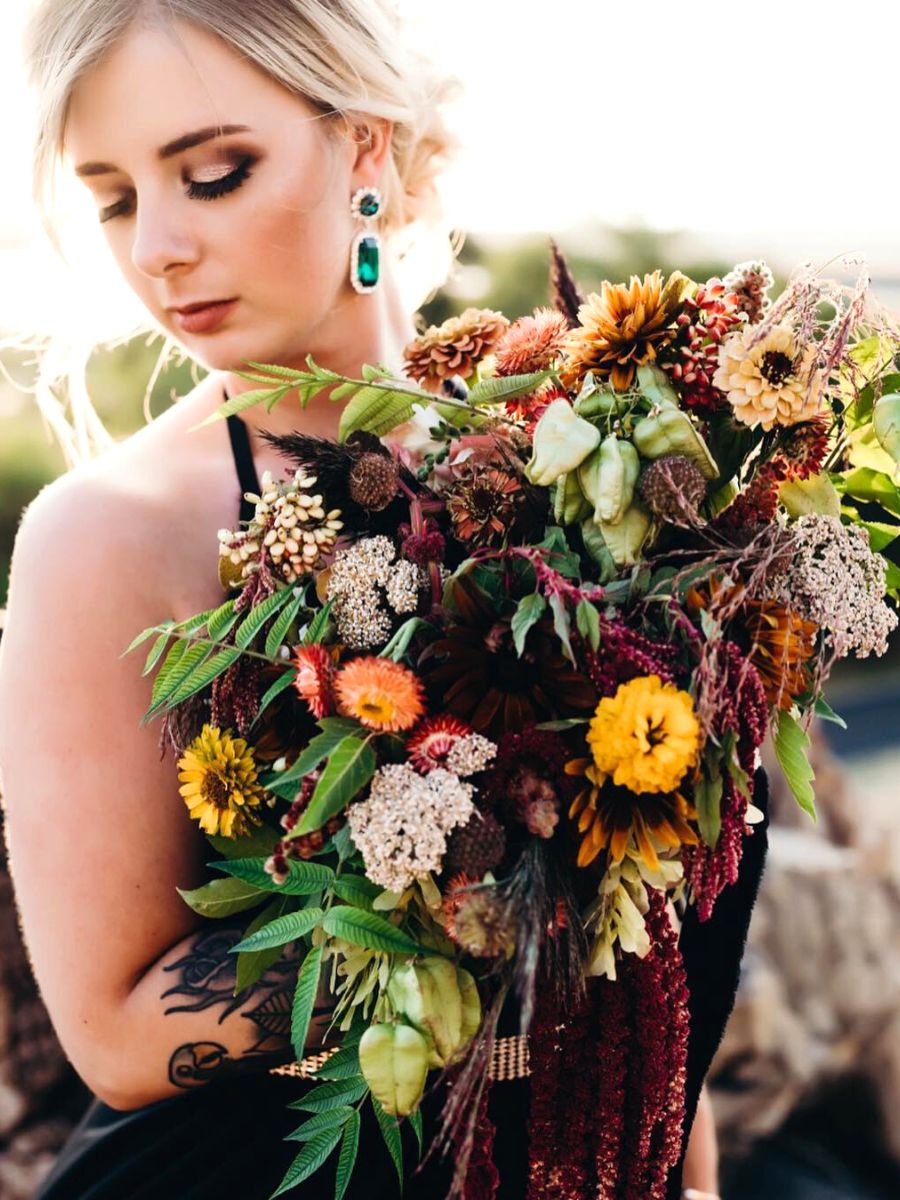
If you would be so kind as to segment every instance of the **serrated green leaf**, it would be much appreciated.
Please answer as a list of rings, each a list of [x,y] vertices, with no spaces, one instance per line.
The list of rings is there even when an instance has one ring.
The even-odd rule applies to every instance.
[[[240,656],[241,651],[233,647],[226,647],[217,653],[213,654],[191,670],[187,675],[166,698],[166,703],[171,706],[182,702],[208,686],[216,678],[227,670]]]
[[[268,620],[292,599],[293,593],[292,588],[286,587],[274,593],[252,608],[250,612],[237,628],[235,632],[235,645],[243,649],[247,649]]]
[[[470,405],[496,404],[533,391],[553,373],[549,369],[528,374],[500,377],[492,377],[480,380],[468,393],[467,400]]]
[[[343,444],[354,431],[363,430],[382,437],[412,417],[415,403],[424,404],[434,399],[418,389],[405,389],[394,384],[371,384],[359,383],[352,398],[347,403],[341,414],[338,437]]]
[[[814,706],[814,714],[820,719],[834,723],[844,730],[848,728],[846,721],[832,709],[830,705],[823,696],[819,696],[816,700]]]
[[[303,594],[295,597],[291,603],[279,614],[267,633],[265,645],[265,653],[270,657],[274,657],[279,648],[283,643],[290,626],[295,619],[304,600]]]
[[[576,608],[576,618],[578,631],[589,643],[594,651],[599,650],[600,638],[600,619],[598,611],[591,602],[583,598],[579,602]]]
[[[360,1124],[360,1116],[358,1110],[352,1110],[351,1116],[344,1128],[336,1172],[335,1193],[334,1200],[343,1200],[357,1157],[359,1144]]]
[[[317,1070],[316,1075],[317,1079],[335,1081],[358,1077],[360,1073],[358,1042],[349,1047],[342,1046],[335,1054],[330,1057],[324,1065]]]
[[[227,601],[213,611],[206,623],[207,634],[211,640],[220,641],[239,617],[235,612],[235,601],[232,599]]]
[[[282,957],[282,948],[276,948],[254,952],[242,952],[237,955],[235,971],[235,986],[233,994],[236,998],[241,992],[257,983],[268,968]],[[282,914],[286,905],[290,900],[286,897],[277,896],[270,899],[269,903],[256,915],[244,931],[246,937]]]
[[[296,383],[299,383],[307,378],[307,373],[294,368],[285,367],[279,364],[270,364],[262,363],[251,360],[246,360],[248,365],[259,371]]]
[[[284,895],[310,895],[328,886],[334,878],[334,872],[324,864],[298,860],[288,860],[288,877],[284,883],[277,884],[264,869],[264,859],[251,859],[247,858],[208,864],[230,875],[252,884],[264,891],[280,893]]]
[[[146,628],[133,639],[129,646],[124,649],[118,657],[121,658],[142,644],[165,625],[173,628],[175,624],[174,621],[170,620]]]
[[[334,880],[331,886],[335,894],[347,903],[355,907],[371,910],[372,900],[384,890],[366,877],[356,876],[338,875]]]
[[[424,1148],[423,1135],[423,1125],[421,1107],[417,1107],[407,1118],[415,1134],[418,1143],[419,1153],[421,1157]]]
[[[315,615],[303,639],[303,645],[315,644],[323,640],[327,630],[333,607],[333,601],[329,600]]]
[[[147,656],[144,667],[142,671],[142,676],[148,675],[153,669],[161,657],[172,635],[168,630],[159,635]]]
[[[319,722],[322,732],[313,737],[291,766],[283,772],[275,773],[270,777],[266,777],[264,786],[278,795],[290,797],[296,789],[295,785],[307,774],[320,765],[349,734],[362,735],[362,730],[357,722],[342,718],[325,718]]]
[[[153,682],[151,693],[151,709],[155,706],[164,694],[165,689],[179,667],[191,644],[188,639],[178,639],[170,648]]]
[[[511,630],[513,634],[514,644],[518,657],[522,656],[528,631],[533,627],[543,614],[546,608],[546,600],[541,592],[533,592],[521,598],[511,619]]]
[[[318,989],[324,949],[323,944],[310,948],[299,970],[292,1005],[291,1040],[297,1059],[301,1060],[305,1053],[305,1047]]]
[[[774,744],[777,757],[792,793],[800,806],[816,821],[817,817],[814,801],[814,790],[811,784],[815,777],[808,758],[810,738],[791,713],[782,710],[778,717]]]
[[[257,712],[249,727],[251,731],[271,702],[294,682],[297,672],[293,669],[288,669],[270,685],[260,700]]]
[[[341,1139],[343,1127],[330,1131],[324,1131],[310,1139],[303,1147],[289,1168],[282,1182],[270,1198],[271,1200],[301,1183],[314,1174],[330,1155]]]
[[[362,1098],[368,1090],[368,1085],[362,1075],[345,1079],[326,1082],[315,1087],[299,1099],[290,1103],[287,1108],[301,1111],[316,1112],[330,1111],[345,1104],[351,1104]]]
[[[284,1139],[288,1141],[306,1141],[314,1135],[326,1130],[343,1129],[349,1118],[354,1114],[355,1110],[349,1106],[344,1105],[312,1115]]]
[[[230,953],[267,949],[287,944],[307,935],[320,921],[324,914],[323,909],[316,907],[311,907],[282,915],[246,937],[230,949]]]
[[[344,905],[332,907],[325,916],[321,925],[329,935],[366,948],[405,954],[428,953],[432,952],[421,946],[384,918],[375,913]]]
[[[370,780],[377,766],[376,756],[370,744],[355,735],[350,735],[342,740],[331,753],[319,779],[307,808],[289,836],[298,836],[318,830],[333,816],[342,810]]]
[[[187,890],[175,889],[192,910],[205,917],[220,919],[245,911],[262,902],[267,893],[244,881],[236,878],[218,878],[196,889]]]
[[[281,834],[281,830],[277,830],[265,825],[252,828],[249,833],[236,838],[228,838],[218,835],[207,835],[207,840],[211,847],[226,860],[231,860],[268,857]]]
[[[272,388],[262,388],[248,391],[232,397],[221,405],[202,421],[189,428],[186,432],[193,432],[198,429],[205,427],[232,414],[241,412],[271,397],[272,393]],[[285,387],[279,389],[282,395],[286,394],[291,388]]]
[[[401,1190],[403,1186],[403,1164],[402,1141],[399,1123],[397,1119],[387,1114],[381,1105],[373,1095],[371,1101],[379,1127],[398,1174]]]

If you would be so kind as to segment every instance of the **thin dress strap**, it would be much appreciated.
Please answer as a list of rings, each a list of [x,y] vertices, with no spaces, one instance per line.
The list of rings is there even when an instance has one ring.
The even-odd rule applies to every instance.
[[[246,425],[238,414],[233,413],[227,416],[230,439],[238,478],[241,489],[241,498],[239,516],[239,521],[245,524],[251,520],[255,513],[255,504],[245,498],[244,493],[249,492],[260,495],[260,485],[253,458]]]

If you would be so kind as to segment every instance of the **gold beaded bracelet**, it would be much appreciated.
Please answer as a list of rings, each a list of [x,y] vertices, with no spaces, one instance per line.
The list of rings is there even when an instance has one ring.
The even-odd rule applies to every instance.
[[[511,1080],[528,1076],[530,1072],[527,1035],[514,1035],[497,1038],[494,1042],[488,1076],[495,1081]],[[307,1056],[300,1060],[269,1069],[269,1073],[279,1075],[303,1078],[312,1078],[339,1047],[334,1048]]]

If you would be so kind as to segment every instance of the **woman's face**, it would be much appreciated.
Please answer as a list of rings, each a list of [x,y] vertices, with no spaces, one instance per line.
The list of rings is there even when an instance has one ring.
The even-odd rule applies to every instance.
[[[300,362],[317,345],[332,340],[328,326],[355,295],[349,283],[349,251],[357,226],[349,210],[353,189],[377,182],[386,149],[385,137],[376,135],[366,149],[328,135],[316,110],[239,56],[217,36],[181,22],[177,27],[187,53],[166,33],[136,26],[79,82],[73,94],[66,130],[65,153],[94,197],[103,232],[124,277],[159,324],[209,369],[227,368],[248,358],[268,362]],[[218,327],[205,331],[186,329],[172,308],[237,298]],[[184,136],[231,125],[248,128],[187,146]]]

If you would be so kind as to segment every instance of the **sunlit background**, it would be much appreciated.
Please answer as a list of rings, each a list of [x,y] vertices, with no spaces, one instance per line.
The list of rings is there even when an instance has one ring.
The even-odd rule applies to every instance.
[[[401,0],[416,41],[465,84],[452,116],[463,148],[442,189],[453,223],[468,236],[456,275],[427,309],[432,320],[472,303],[495,305],[514,317],[547,299],[547,234],[555,235],[583,285],[674,265],[702,279],[749,258],[765,258],[780,284],[804,260],[849,283],[867,267],[876,299],[900,311],[900,257],[896,181],[896,63],[900,17],[874,0],[818,4],[765,0],[743,5],[614,4],[588,0],[522,4],[506,0]],[[735,1015],[711,1077],[721,1144],[733,1167],[724,1200],[883,1200],[900,1195],[900,921],[900,828],[895,809],[900,750],[900,655],[884,661],[854,665],[836,676],[831,695],[851,729],[817,734],[818,826],[782,799]],[[62,313],[101,317],[115,293],[104,260],[88,247],[90,269],[67,275],[45,242],[30,199],[31,115],[19,57],[22,0],[6,0],[0,12],[0,106],[3,140],[0,198],[0,327],[50,331]],[[5,1011],[3,963],[22,963],[0,843],[0,1197],[22,1200],[53,1154],[54,1137],[41,1122],[76,1116],[83,1099],[44,1020],[28,1018],[45,1039],[30,1096],[16,1098],[17,1047]],[[10,550],[22,508],[66,464],[27,392],[28,365],[11,353],[0,363],[0,611],[4,606]],[[134,343],[97,353],[88,372],[89,393],[114,436],[126,436],[145,420],[143,400],[150,378],[154,414],[191,385],[186,365],[151,379],[158,349]]]

